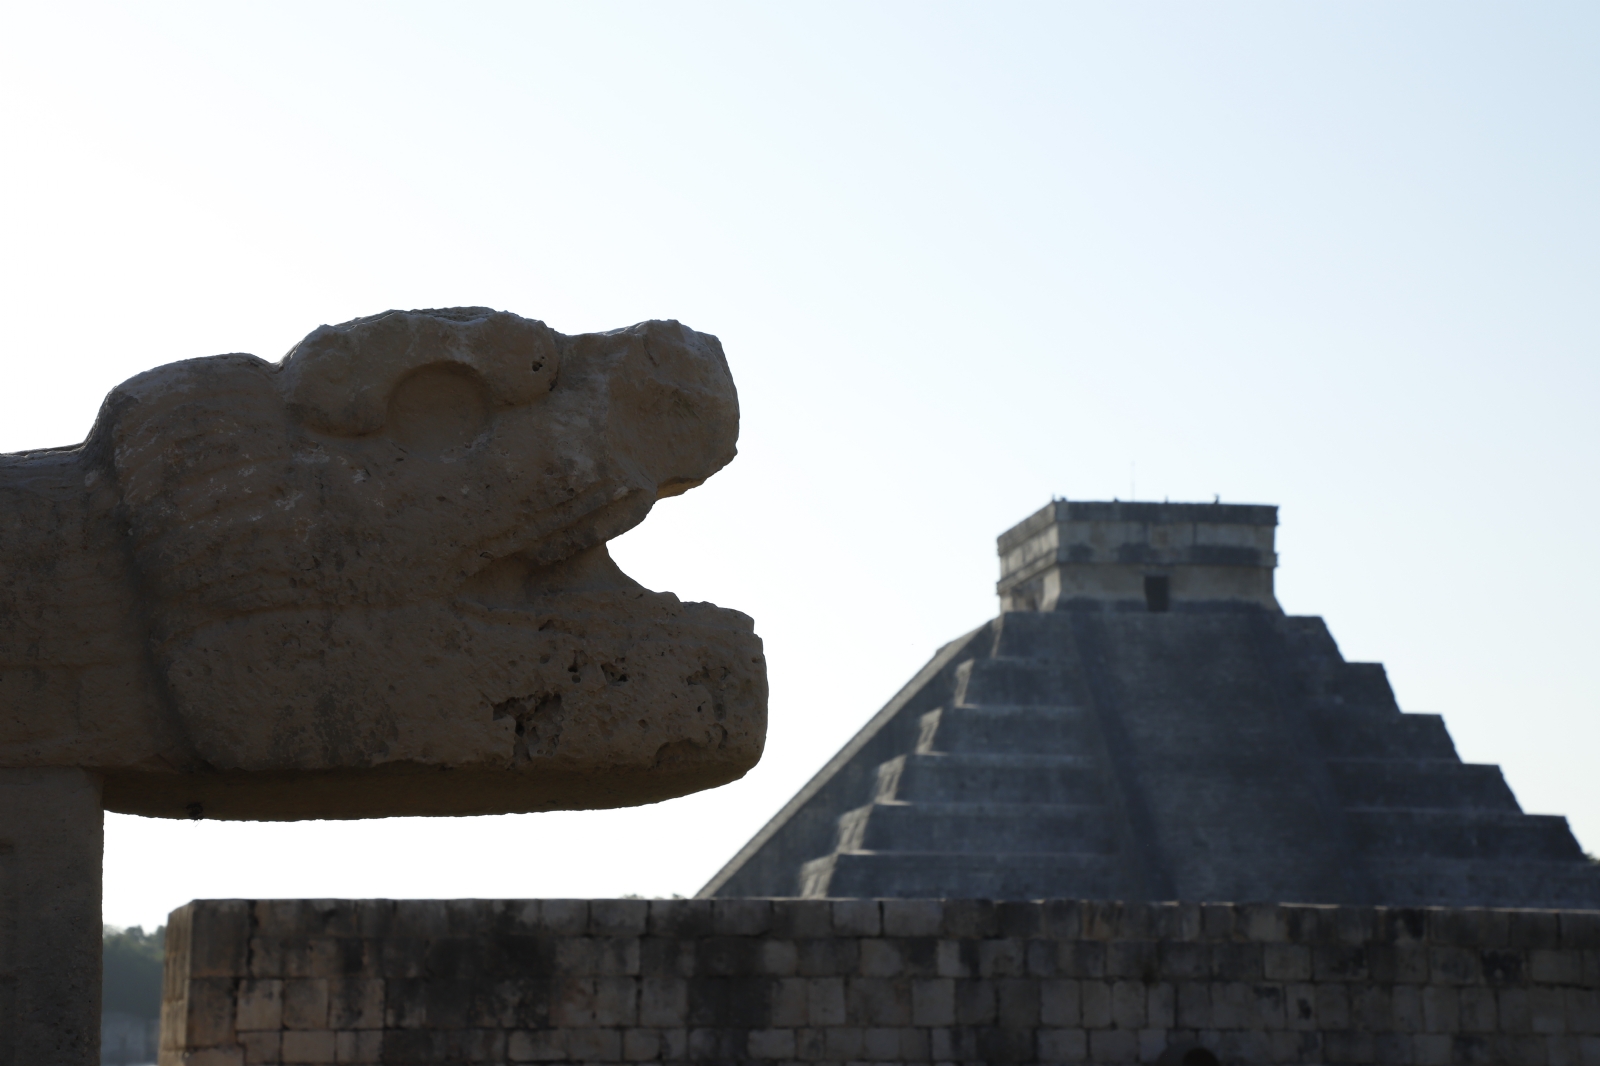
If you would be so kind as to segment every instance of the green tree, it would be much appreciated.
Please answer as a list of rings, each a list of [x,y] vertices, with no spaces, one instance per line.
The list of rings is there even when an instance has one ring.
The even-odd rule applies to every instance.
[[[103,1011],[125,1013],[146,1018],[159,1017],[161,1001],[165,926],[147,934],[140,925],[121,930],[105,925],[103,932]]]

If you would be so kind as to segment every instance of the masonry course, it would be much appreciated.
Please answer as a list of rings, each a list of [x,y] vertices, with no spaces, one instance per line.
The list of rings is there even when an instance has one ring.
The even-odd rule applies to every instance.
[[[1600,912],[1227,904],[1132,904],[1071,901],[729,899],[725,900],[197,901],[173,913],[169,929],[161,1066],[308,1066],[313,1063],[934,1062],[1136,1063],[1197,1049],[1229,1064],[1326,1063],[1600,1063]]]

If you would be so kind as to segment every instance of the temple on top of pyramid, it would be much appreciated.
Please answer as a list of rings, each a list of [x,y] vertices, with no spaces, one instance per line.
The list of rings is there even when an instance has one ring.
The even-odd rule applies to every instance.
[[[890,897],[1055,898],[1600,908],[1600,866],[1584,856],[1563,817],[1524,814],[1496,766],[1462,763],[1439,715],[1401,713],[1381,665],[1346,662],[1321,618],[1285,616],[1274,596],[1276,506],[1061,501],[1055,501],[999,537],[1001,615],[944,647],[701,891],[701,897]]]

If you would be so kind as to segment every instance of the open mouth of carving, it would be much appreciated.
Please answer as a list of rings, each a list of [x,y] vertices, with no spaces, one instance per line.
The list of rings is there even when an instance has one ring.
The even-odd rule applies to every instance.
[[[463,585],[458,598],[463,603],[493,610],[536,610],[551,597],[577,594],[639,596],[649,591],[624,573],[611,558],[606,545],[602,543],[578,552],[556,563],[541,565],[527,554],[519,553],[499,559],[468,579]]]

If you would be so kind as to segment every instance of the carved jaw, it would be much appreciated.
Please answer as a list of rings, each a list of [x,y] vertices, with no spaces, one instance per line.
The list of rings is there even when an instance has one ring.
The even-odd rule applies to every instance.
[[[182,816],[196,803],[211,817],[350,817],[389,813],[461,813],[617,805],[665,798],[741,776],[759,757],[765,730],[765,674],[760,642],[745,615],[646,591],[611,564],[604,542],[643,520],[655,500],[699,484],[734,456],[738,400],[717,342],[674,323],[646,323],[611,333],[567,337],[515,315],[471,309],[390,313],[315,331],[276,366],[245,355],[193,360],[143,374],[112,392],[83,457],[146,618],[152,690],[169,724],[159,760],[105,759],[107,806],[136,813]]]

